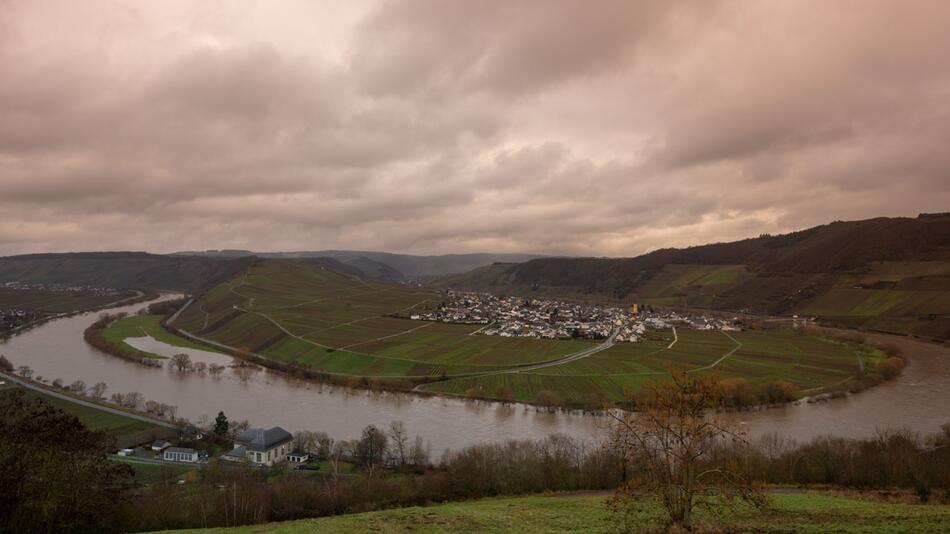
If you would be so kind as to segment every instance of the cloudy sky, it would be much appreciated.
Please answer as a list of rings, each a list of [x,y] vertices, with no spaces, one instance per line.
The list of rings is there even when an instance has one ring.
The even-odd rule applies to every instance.
[[[342,248],[424,253],[488,251],[623,256],[667,246],[681,246],[793,230],[836,220],[950,210],[950,2],[920,0],[657,2],[582,0],[242,1],[0,0],[0,255],[39,251],[243,248],[262,251]]]

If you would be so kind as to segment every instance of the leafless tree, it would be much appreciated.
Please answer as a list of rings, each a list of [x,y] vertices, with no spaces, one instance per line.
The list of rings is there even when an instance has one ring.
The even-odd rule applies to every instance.
[[[213,375],[218,375],[224,371],[225,367],[225,366],[217,364],[218,363],[211,363],[208,367],[208,371]]]
[[[104,382],[98,382],[89,388],[89,395],[93,398],[97,400],[101,400],[104,398],[107,388],[107,384]]]
[[[179,371],[184,371],[190,369],[192,363],[189,355],[184,353],[179,353],[174,355],[171,359],[171,365],[175,367]]]
[[[156,415],[160,413],[160,406],[158,402],[153,400],[149,400],[144,403],[144,408],[147,413],[151,414]]]
[[[121,406],[131,409],[136,409],[144,402],[144,396],[138,392],[130,392],[125,394],[119,393],[114,393],[111,398],[112,402]]]
[[[422,436],[417,435],[410,451],[410,456],[413,467],[417,470],[423,469],[429,464],[430,450],[429,446],[423,442]]]
[[[86,389],[86,385],[84,381],[80,380],[76,380],[70,384],[69,388],[72,392],[80,395],[85,394]]]
[[[195,362],[193,367],[196,372],[202,373],[206,371],[207,369],[207,365],[206,363],[202,361],[197,361],[199,362]]]
[[[402,421],[392,421],[390,427],[389,433],[390,443],[390,447],[389,451],[392,463],[401,468],[406,467],[409,450],[409,438]]]
[[[626,461],[634,467],[632,474],[611,501],[612,510],[622,513],[639,511],[650,505],[651,498],[661,502],[667,514],[670,526],[691,529],[694,509],[699,504],[726,504],[741,500],[760,507],[766,503],[764,495],[756,491],[734,465],[710,463],[710,456],[717,445],[727,440],[744,441],[738,431],[711,412],[723,404],[722,393],[715,380],[709,377],[693,376],[681,371],[672,371],[672,381],[650,386],[647,400],[641,402],[642,412],[609,412],[612,418],[611,437],[612,448],[626,457]]]
[[[29,366],[23,365],[18,367],[16,371],[18,375],[24,378],[29,379],[33,376],[33,370]]]

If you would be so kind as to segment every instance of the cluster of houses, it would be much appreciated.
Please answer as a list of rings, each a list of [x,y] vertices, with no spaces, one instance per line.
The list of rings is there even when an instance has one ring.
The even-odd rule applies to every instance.
[[[83,292],[98,295],[110,295],[119,293],[116,289],[108,288],[99,288],[87,286],[69,286],[58,284],[31,284],[19,282],[0,282],[0,289],[13,290],[34,290],[52,292]],[[11,332],[23,326],[44,318],[49,315],[37,311],[17,308],[0,309],[0,333]]]
[[[304,464],[310,460],[310,454],[294,450],[294,438],[290,433],[279,426],[266,429],[254,428],[243,431],[234,439],[234,449],[220,456],[222,460],[237,462],[245,462],[258,466],[271,466],[283,462],[289,462],[293,464]],[[126,449],[119,451],[119,456],[130,456],[179,463],[200,463],[207,462],[209,458],[206,452],[192,448],[172,446],[168,440],[156,440],[148,448]]]
[[[500,297],[486,293],[448,291],[446,298],[435,310],[410,315],[413,320],[486,325],[477,333],[507,337],[529,337],[541,339],[561,339],[580,338],[603,339],[616,332],[616,342],[639,342],[648,329],[668,329],[677,325],[704,330],[710,329],[737,330],[736,322],[693,314],[645,311],[636,303],[627,308],[616,306],[581,304],[549,299],[508,296]]]

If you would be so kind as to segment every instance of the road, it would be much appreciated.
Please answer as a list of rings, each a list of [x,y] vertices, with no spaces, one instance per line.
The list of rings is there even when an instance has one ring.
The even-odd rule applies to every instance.
[[[113,408],[89,401],[82,400],[56,391],[41,387],[8,374],[4,373],[0,373],[0,377],[20,385],[25,388],[47,395],[80,405],[85,406],[106,412],[145,422],[168,428],[178,428],[173,424],[168,422]]]

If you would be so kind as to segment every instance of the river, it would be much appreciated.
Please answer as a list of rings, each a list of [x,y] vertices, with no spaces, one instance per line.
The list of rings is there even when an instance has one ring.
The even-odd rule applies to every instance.
[[[178,406],[178,415],[195,422],[223,411],[233,420],[247,420],[254,426],[280,425],[290,431],[305,430],[322,431],[337,439],[354,439],[368,423],[387,428],[391,421],[401,420],[412,435],[420,435],[430,443],[435,459],[446,449],[459,449],[471,444],[509,439],[535,439],[557,432],[594,440],[604,436],[605,416],[563,412],[551,413],[525,405],[509,405],[398,393],[380,393],[330,386],[289,378],[277,372],[229,368],[217,376],[146,367],[102,353],[83,342],[82,333],[98,316],[98,311],[55,320],[0,343],[0,351],[15,365],[29,365],[37,376],[71,382],[78,379],[90,384],[102,381],[108,385],[108,393],[138,391],[151,400]],[[814,404],[802,404],[730,414],[754,436],[773,431],[801,441],[827,434],[849,437],[871,436],[879,428],[907,428],[922,433],[934,432],[950,420],[950,348],[909,339],[887,337],[888,341],[900,345],[909,362],[901,377],[853,396]],[[230,358],[221,354],[168,347],[150,338],[137,338],[135,343],[159,353],[186,352],[196,361],[228,363]],[[108,312],[135,312],[147,303],[110,309]]]

